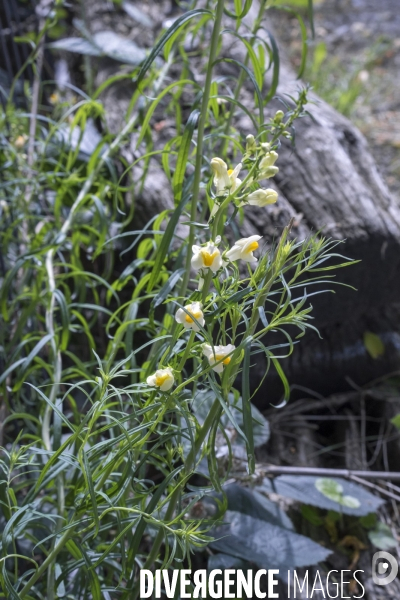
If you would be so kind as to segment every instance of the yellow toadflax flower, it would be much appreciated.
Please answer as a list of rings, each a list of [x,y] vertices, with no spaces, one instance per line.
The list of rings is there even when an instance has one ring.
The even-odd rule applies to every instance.
[[[179,323],[183,325],[187,329],[192,329],[197,332],[200,330],[199,326],[194,320],[194,319],[203,327],[205,322],[204,315],[202,310],[202,306],[200,302],[194,302],[189,304],[184,307],[187,312],[186,312],[181,308],[178,309],[175,315],[175,320]]]
[[[60,94],[57,92],[55,92],[50,95],[49,100],[50,104],[54,105],[59,103],[60,101]]]
[[[215,273],[219,270],[223,263],[222,262],[221,254],[219,250],[213,241],[209,241],[205,247],[194,245],[192,247],[193,256],[191,262],[192,267],[197,271],[202,268],[206,269],[207,268],[211,269],[212,272]]]
[[[233,344],[229,344],[225,346],[222,345],[216,346],[213,348],[208,344],[203,344],[203,353],[207,358],[209,363],[212,367],[215,372],[222,373],[224,369],[224,366],[228,365],[231,361],[231,357],[226,355],[231,354],[235,350],[235,346]]]
[[[172,369],[169,367],[157,370],[153,375],[149,376],[146,380],[147,384],[151,386],[160,388],[160,390],[164,392],[170,390],[174,384],[174,380],[175,381]]]
[[[257,258],[252,253],[259,248],[258,240],[260,240],[262,236],[254,235],[247,238],[243,238],[236,241],[233,247],[226,253],[226,257],[231,261],[235,261],[240,259],[246,262],[257,262]]]
[[[240,163],[233,169],[228,169],[226,163],[220,158],[216,157],[211,160],[211,166],[214,176],[214,184],[216,188],[216,192],[217,196],[224,194],[228,191],[230,193],[235,191],[237,187],[241,184],[241,180],[237,177],[243,165]]]
[[[270,188],[265,189],[259,189],[253,192],[247,196],[246,200],[240,203],[240,207],[247,204],[261,207],[272,204],[276,203],[278,197],[278,193],[274,190]]]
[[[278,154],[274,151],[270,151],[264,156],[259,165],[260,171],[258,176],[258,180],[267,179],[276,175],[279,171],[278,167],[274,166],[276,161],[278,158]]]
[[[22,148],[25,144],[28,138],[29,137],[25,134],[21,135],[19,135],[16,139],[14,143],[14,146],[18,149]]]

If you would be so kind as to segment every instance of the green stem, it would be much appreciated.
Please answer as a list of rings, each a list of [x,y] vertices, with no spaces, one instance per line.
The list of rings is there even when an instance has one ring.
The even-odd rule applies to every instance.
[[[188,474],[193,467],[197,455],[217,415],[220,406],[220,402],[216,399],[209,412],[199,432],[194,444],[189,452],[185,462],[185,472]]]
[[[52,550],[48,556],[41,565],[35,573],[26,584],[19,594],[20,599],[22,600],[40,577],[41,577],[47,568],[51,566],[55,558],[58,554],[63,548],[69,539],[74,533],[76,527],[72,527],[63,534],[58,543]]]
[[[223,214],[227,208],[234,198],[238,196],[240,191],[245,189],[246,185],[252,176],[258,166],[258,160],[252,166],[249,171],[245,178],[238,187],[233,194],[229,194],[223,201],[215,215],[212,227],[212,239],[215,240],[218,234],[219,224],[220,219]]]
[[[164,539],[164,532],[162,528],[160,528],[156,537],[153,544],[152,548],[144,565],[142,569],[148,569],[152,567],[157,559],[159,554],[159,551]],[[167,522],[171,520],[175,510],[175,507],[178,501],[180,496],[181,486],[184,480],[177,485],[172,495],[167,509],[163,521]],[[136,600],[139,592],[139,582],[136,582],[134,589],[132,593],[132,600]]]
[[[197,204],[199,196],[202,171],[204,135],[208,114],[208,109],[212,79],[213,66],[217,55],[218,42],[224,6],[225,4],[224,0],[218,0],[215,13],[214,24],[211,40],[210,50],[202,100],[200,118],[199,117],[195,169],[193,187],[193,194],[191,202],[191,221],[186,260],[186,271],[182,283],[180,295],[185,296],[190,276],[191,250],[195,236],[195,227],[192,223],[196,221],[197,209]]]
[[[202,290],[202,300],[203,304],[205,303],[210,285],[212,280],[213,273],[212,273],[211,269],[208,269],[208,271],[204,280],[204,282]]]
[[[233,117],[236,103],[233,103],[225,124],[223,142],[221,148],[221,155],[225,156],[227,151],[229,142],[229,133]],[[252,30],[252,36],[249,42],[252,45],[254,41],[254,37],[260,27],[267,0],[262,0],[260,4],[259,11]],[[242,69],[241,69],[234,96],[236,102],[239,98],[240,92],[243,85],[246,80],[246,72]],[[243,64],[247,67],[249,62],[249,53],[247,53]]]
[[[205,82],[198,128],[196,159],[193,189],[193,194],[191,204],[191,222],[196,222],[197,204],[200,190],[203,156],[204,134],[208,113],[208,108],[212,78],[213,67],[217,53],[218,42],[225,0],[218,0],[214,20],[214,25],[211,40],[209,59]],[[194,242],[195,234],[195,226],[191,223],[188,243],[186,261],[186,268],[180,292],[180,296],[185,296],[190,276],[191,260],[191,249]],[[160,530],[156,537],[151,551],[143,568],[151,567],[157,558],[164,538],[163,530]],[[184,478],[180,484],[176,487],[171,497],[165,516],[166,520],[171,519],[180,496]],[[137,585],[132,596],[133,600],[139,594]],[[186,351],[180,365],[186,357]],[[207,289],[205,281],[204,287]],[[196,449],[198,445],[196,442]]]
[[[196,331],[192,330],[183,355],[180,362],[177,370],[181,372],[183,368],[189,355],[194,341]]]

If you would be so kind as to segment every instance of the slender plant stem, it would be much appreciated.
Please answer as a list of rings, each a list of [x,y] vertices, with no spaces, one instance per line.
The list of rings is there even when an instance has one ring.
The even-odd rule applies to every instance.
[[[191,347],[194,341],[196,331],[192,330],[186,347],[178,367],[178,371],[182,371],[183,368],[190,353]]]
[[[217,54],[218,43],[225,0],[218,0],[215,13],[213,30],[212,34],[209,59],[204,88],[198,128],[196,159],[193,187],[193,194],[191,204],[191,221],[186,262],[186,268],[180,292],[180,296],[185,296],[190,276],[191,258],[191,249],[194,242],[195,230],[194,223],[196,219],[198,198],[199,197],[203,157],[204,134],[208,113],[208,108],[212,78],[213,67]],[[163,530],[160,530],[155,538],[152,549],[145,564],[144,569],[152,565],[157,557],[164,538]],[[166,520],[172,518],[177,503],[179,499],[184,478],[175,489],[171,497],[165,516]],[[137,598],[138,588],[133,593],[133,598]],[[190,351],[191,344],[187,344]]]
[[[195,440],[194,444],[189,452],[185,462],[185,472],[188,474],[193,467],[197,454],[209,431],[214,421],[221,403],[216,399],[213,404]]]
[[[226,121],[221,151],[222,156],[225,156],[228,148],[229,140],[229,134],[236,103],[233,104]],[[260,3],[259,11],[252,29],[252,36],[249,42],[251,45],[254,41],[254,37],[260,27],[267,0],[262,0]],[[240,92],[243,85],[246,80],[246,73],[244,69],[241,69],[238,81],[235,89],[234,98],[235,102],[239,99]],[[247,67],[249,62],[249,53],[247,53],[243,64]]]
[[[20,599],[22,600],[40,577],[44,574],[47,568],[51,566],[59,552],[60,552],[71,537],[74,533],[76,527],[72,527],[64,532],[62,536],[59,541],[52,550],[42,564],[35,573],[26,584],[19,594]]]
[[[212,79],[213,66],[217,55],[218,43],[224,6],[225,4],[224,0],[218,0],[215,14],[214,23],[211,41],[209,58],[205,81],[198,127],[195,169],[193,185],[193,193],[191,203],[191,220],[186,261],[186,268],[182,283],[180,296],[186,295],[187,286],[189,281],[190,273],[191,249],[194,242],[195,234],[195,225],[193,224],[196,220],[197,210],[197,204],[199,197],[202,170],[204,138],[204,133],[208,115],[208,109]]]

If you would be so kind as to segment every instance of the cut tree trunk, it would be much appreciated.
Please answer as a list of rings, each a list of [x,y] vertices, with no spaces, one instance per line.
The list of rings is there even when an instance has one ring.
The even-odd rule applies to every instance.
[[[274,181],[280,196],[278,204],[267,211],[246,212],[243,233],[256,232],[271,239],[271,225],[276,226],[279,214],[285,221],[290,215],[295,217],[294,235],[301,238],[307,233],[322,231],[323,235],[345,241],[337,251],[361,262],[337,272],[335,279],[355,288],[328,286],[335,289],[335,294],[322,294],[309,299],[314,308],[315,325],[321,330],[322,339],[310,331],[295,349],[292,357],[284,361],[284,368],[291,384],[306,387],[323,394],[327,394],[348,389],[350,383],[362,386],[375,378],[399,368],[400,334],[400,212],[399,201],[391,195],[378,170],[365,138],[351,122],[315,95],[310,93],[310,98],[314,103],[307,107],[312,117],[298,120],[296,124],[296,143],[294,147],[285,140],[279,151],[278,165],[280,170]],[[299,83],[280,49],[282,64],[277,95],[286,99],[288,94],[295,96]],[[371,359],[364,345],[363,338],[365,331],[372,331],[380,336],[385,346],[385,353],[380,359]],[[264,405],[277,399],[281,392],[278,378],[268,378],[258,397],[258,404]],[[243,63],[244,48],[233,40],[231,46],[226,41],[226,52]],[[251,133],[251,123],[244,116],[237,126],[244,134]],[[275,100],[268,108],[267,116],[283,106]],[[247,18],[251,24],[258,6],[254,4]],[[222,68],[232,75],[233,64],[222,63]],[[280,233],[281,223],[275,229],[275,236]],[[250,81],[247,91],[253,93]],[[315,291],[310,287],[308,293]]]

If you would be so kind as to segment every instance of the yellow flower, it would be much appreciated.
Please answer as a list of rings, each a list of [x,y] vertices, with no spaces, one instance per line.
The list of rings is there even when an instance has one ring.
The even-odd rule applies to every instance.
[[[192,329],[197,332],[200,330],[199,326],[200,324],[203,328],[205,322],[204,317],[203,311],[201,310],[202,306],[200,302],[193,302],[193,303],[186,305],[184,310],[181,308],[178,309],[175,315],[175,320],[179,323],[183,325],[187,329]],[[197,321],[199,325],[196,322]]]
[[[276,203],[278,197],[278,193],[274,190],[270,188],[266,189],[260,189],[253,192],[247,196],[246,200],[240,203],[240,207],[247,204],[261,207],[272,204]]]
[[[160,388],[160,390],[164,392],[170,390],[174,384],[174,377],[172,369],[169,366],[168,368],[162,369],[157,370],[153,375],[149,376],[146,380],[147,384],[151,386]]]
[[[213,181],[216,188],[216,196],[225,194],[227,192],[231,193],[235,191],[237,187],[241,184],[241,180],[237,177],[241,169],[242,165],[240,162],[234,169],[228,169],[226,163],[220,158],[216,157],[211,160],[211,167],[214,175],[214,179]]]
[[[240,259],[246,262],[257,262],[257,258],[253,256],[253,252],[259,248],[258,240],[260,240],[262,236],[254,235],[247,238],[243,238],[236,241],[233,247],[226,253],[226,257],[231,261],[235,261]]]
[[[231,359],[229,355],[235,350],[235,346],[233,344],[229,344],[225,346],[221,345],[212,347],[208,344],[203,344],[203,353],[207,358],[209,363],[212,367],[215,372],[222,373],[224,369],[224,366],[226,366],[230,363]]]
[[[59,103],[60,101],[60,96],[58,92],[55,92],[50,95],[49,100],[50,104],[54,105]]]
[[[260,170],[258,177],[258,180],[267,179],[274,176],[279,172],[279,168],[274,165],[278,158],[278,154],[274,151],[271,151],[266,153],[266,154],[260,162],[259,166]]]
[[[193,256],[191,262],[192,267],[197,271],[202,268],[206,269],[207,268],[211,269],[214,274],[219,270],[222,265],[222,261],[221,254],[219,250],[216,246],[214,242],[210,241],[204,247],[193,245],[192,248]]]
[[[14,143],[14,146],[18,149],[22,148],[25,144],[28,138],[29,137],[25,134],[21,135],[19,135],[16,139]]]

